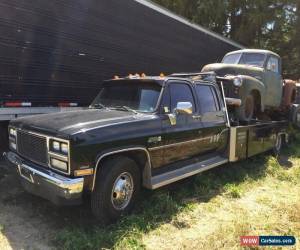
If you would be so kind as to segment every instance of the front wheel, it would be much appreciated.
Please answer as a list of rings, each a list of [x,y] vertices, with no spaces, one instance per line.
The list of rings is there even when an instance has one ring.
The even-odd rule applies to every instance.
[[[126,157],[120,156],[105,161],[99,166],[94,191],[92,192],[91,203],[92,212],[101,223],[108,224],[117,220],[122,216],[129,213],[132,210],[140,190],[141,176],[140,171],[136,163],[131,159]]]
[[[244,121],[249,122],[253,119],[255,112],[255,99],[253,95],[251,94],[249,94],[245,99],[245,100],[242,106],[238,108],[238,116],[240,121]]]

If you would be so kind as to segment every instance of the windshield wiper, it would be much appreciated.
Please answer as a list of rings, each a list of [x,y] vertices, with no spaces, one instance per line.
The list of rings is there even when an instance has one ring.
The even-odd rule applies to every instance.
[[[132,112],[136,114],[137,114],[139,113],[135,110],[130,108],[131,107],[125,106],[116,106],[112,107],[109,107],[110,109],[123,110]]]

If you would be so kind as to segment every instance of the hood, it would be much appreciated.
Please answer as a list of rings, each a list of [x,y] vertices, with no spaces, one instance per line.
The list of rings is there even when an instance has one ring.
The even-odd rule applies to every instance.
[[[233,64],[215,63],[216,64],[211,64],[204,66],[201,72],[208,72],[212,71],[216,73],[218,77],[219,76],[222,77],[226,75],[246,75],[255,77],[257,76],[261,76],[262,78],[263,71],[264,69],[259,67],[248,65]]]
[[[27,117],[17,119],[11,122],[11,125],[15,127],[45,134],[53,136],[66,136],[74,134],[84,130],[92,129],[98,127],[117,124],[127,122],[134,121],[140,119],[144,116],[148,116],[141,114],[137,115],[131,112],[126,111],[122,111],[101,109],[86,109],[86,110],[63,112],[42,115],[38,115]]]

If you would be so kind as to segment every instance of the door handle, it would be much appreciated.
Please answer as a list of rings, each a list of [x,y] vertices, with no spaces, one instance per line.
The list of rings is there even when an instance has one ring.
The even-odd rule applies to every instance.
[[[193,115],[192,118],[196,120],[199,120],[203,117],[200,115]]]
[[[216,116],[222,118],[220,117],[224,118],[224,114],[217,114]]]

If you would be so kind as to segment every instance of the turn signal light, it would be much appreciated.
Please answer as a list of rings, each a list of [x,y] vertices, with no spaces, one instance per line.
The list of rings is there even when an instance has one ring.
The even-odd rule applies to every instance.
[[[88,168],[90,169],[75,170],[74,172],[74,176],[83,176],[92,175],[94,171],[93,172],[93,168]]]

